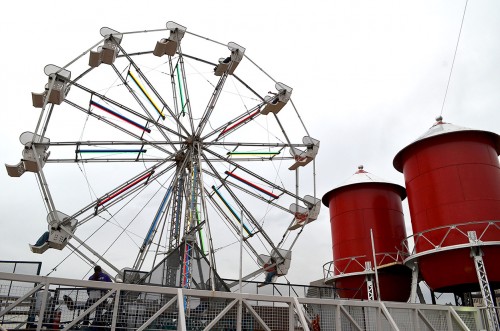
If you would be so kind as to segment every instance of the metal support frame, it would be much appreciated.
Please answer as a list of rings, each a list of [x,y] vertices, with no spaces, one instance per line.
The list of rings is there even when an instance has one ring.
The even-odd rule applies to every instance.
[[[299,318],[300,323],[301,322],[303,330],[305,331],[309,331],[310,329],[303,312],[303,308],[301,304],[299,302],[297,298],[298,297],[293,297],[293,301],[296,308],[296,311]]]
[[[412,279],[410,296],[409,301],[411,303],[416,303],[417,297],[417,291],[419,279],[419,273],[418,262],[414,261],[411,266],[412,272]]]
[[[185,296],[197,297],[203,300],[229,301],[222,311],[218,310],[217,316],[203,326],[207,330],[216,325],[228,312],[233,310],[236,304],[242,303],[246,309],[265,330],[271,330],[251,304],[263,305],[269,307],[276,305],[280,306],[287,305],[288,309],[289,330],[293,330],[296,316],[304,330],[309,330],[310,326],[304,308],[318,307],[321,312],[330,312],[330,319],[321,319],[327,324],[321,326],[330,329],[341,330],[343,321],[348,321],[350,329],[355,330],[374,329],[378,325],[382,327],[384,322],[388,322],[392,331],[396,331],[404,325],[406,330],[418,331],[425,325],[428,330],[452,330],[455,325],[459,326],[461,330],[468,331],[471,326],[478,330],[485,328],[481,312],[484,308],[472,307],[457,307],[387,302],[287,297],[281,297],[243,293],[236,293],[149,286],[120,283],[111,283],[25,275],[6,273],[0,273],[0,280],[5,280],[26,283],[39,284],[35,290],[29,284],[25,294],[8,307],[0,312],[0,316],[25,303],[36,290],[41,294],[45,293],[45,302],[48,295],[48,289],[52,287],[75,287],[99,289],[107,291],[106,295],[83,312],[75,319],[64,325],[64,330],[69,330],[75,325],[86,315],[92,312],[99,305],[114,295],[113,316],[109,321],[112,330],[117,328],[116,320],[120,312],[119,306],[123,303],[121,293],[148,293],[168,297],[168,301],[155,309],[147,320],[133,328],[140,330],[145,330],[170,307],[177,302],[177,307],[172,313],[179,330],[187,330],[184,306],[184,300]],[[370,309],[375,309],[375,314],[367,314],[360,319],[358,315],[351,312],[352,307],[356,311]],[[44,323],[43,318],[48,312],[48,304],[42,307],[37,319],[40,326]],[[416,320],[409,330],[407,326],[407,316],[414,316]],[[440,320],[438,324],[431,317],[435,315],[444,316],[444,320]],[[406,312],[406,314],[390,314],[393,310]],[[242,313],[239,317],[242,324],[244,318]],[[469,318],[465,319],[461,314],[468,314]],[[231,314],[232,318],[238,317]],[[46,288],[41,291],[42,286]]]
[[[366,276],[367,292],[368,296],[368,300],[372,301],[375,300],[374,293],[373,283],[371,271],[372,271],[371,261],[366,261],[365,264],[365,271],[367,272]]]
[[[44,315],[48,297],[49,294],[48,293],[49,287],[47,282],[45,282],[42,298],[42,305],[41,303],[40,311],[38,316],[37,331],[40,331],[42,327],[44,319]]]
[[[467,233],[470,243],[475,246],[471,246],[471,257],[473,258],[481,292],[483,299],[484,304],[487,308],[486,313],[490,330],[500,331],[500,326],[497,313],[495,309],[492,295],[483,258],[482,259],[483,254],[475,231],[468,231]]]

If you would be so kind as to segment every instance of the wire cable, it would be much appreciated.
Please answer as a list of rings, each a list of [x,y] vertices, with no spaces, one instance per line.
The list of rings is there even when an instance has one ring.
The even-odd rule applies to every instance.
[[[467,7],[468,1],[469,0],[466,0],[466,1],[463,13],[459,32],[455,49],[453,59],[449,76],[443,101],[440,113],[440,117],[442,115],[447,96],[451,79],[455,61],[458,49],[460,39],[463,25]]]

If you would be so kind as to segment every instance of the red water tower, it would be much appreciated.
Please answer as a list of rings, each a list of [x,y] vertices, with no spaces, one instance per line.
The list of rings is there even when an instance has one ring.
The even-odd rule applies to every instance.
[[[390,301],[407,301],[410,295],[411,279],[411,270],[403,264],[403,258],[400,254],[401,244],[406,235],[402,205],[402,201],[406,196],[406,191],[402,186],[385,181],[367,172],[360,166],[355,174],[344,184],[328,192],[323,196],[322,201],[325,206],[329,207],[332,238],[333,261],[324,266],[326,284],[334,284],[340,297],[351,299],[369,299],[369,289],[367,281],[375,281],[375,266],[378,275],[380,292],[380,299]],[[373,246],[372,248],[371,232],[373,236]],[[373,258],[375,254],[376,266]]]
[[[411,256],[404,261],[409,265],[417,261],[422,277],[433,291],[462,293],[479,290],[477,269],[471,256],[481,256],[491,287],[500,288],[500,264],[497,259],[500,254],[500,170],[498,157],[500,150],[500,137],[495,133],[459,127],[445,122],[439,117],[436,123],[423,135],[400,151],[395,157],[393,163],[397,170],[404,173],[413,230],[413,235],[406,245],[411,251]]]

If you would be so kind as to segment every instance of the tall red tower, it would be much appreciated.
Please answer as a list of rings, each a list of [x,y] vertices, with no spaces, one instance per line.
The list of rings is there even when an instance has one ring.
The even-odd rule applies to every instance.
[[[459,127],[445,122],[439,117],[436,123],[423,135],[400,151],[395,157],[393,163],[395,168],[404,174],[413,230],[413,240],[406,244],[412,249],[412,254],[405,262],[410,263],[417,261],[422,276],[431,289],[440,292],[464,292],[477,291],[479,287],[477,271],[472,255],[481,256],[491,285],[495,288],[500,288],[500,264],[497,259],[500,254],[500,169],[498,157],[500,150],[500,137],[495,133]]]
[[[411,279],[411,271],[403,263],[403,258],[400,254],[401,244],[406,235],[402,206],[402,201],[406,196],[406,191],[402,186],[385,181],[367,172],[360,166],[357,171],[346,183],[333,189],[325,194],[322,199],[323,204],[329,208],[332,238],[333,261],[325,265],[327,283],[335,283],[340,298],[359,299],[367,299],[369,290],[366,280],[375,280],[374,274],[376,265],[379,279],[380,299],[390,301],[407,301],[410,293]],[[372,248],[371,231],[373,235],[374,251]],[[375,263],[373,258],[375,252]]]

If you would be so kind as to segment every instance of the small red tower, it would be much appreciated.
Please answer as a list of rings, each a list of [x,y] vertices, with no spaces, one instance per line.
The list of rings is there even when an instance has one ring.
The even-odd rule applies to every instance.
[[[325,265],[326,279],[327,283],[335,283],[340,298],[359,299],[368,299],[368,288],[365,284],[367,280],[374,279],[374,262],[370,229],[374,238],[375,257],[379,281],[380,299],[390,301],[407,301],[409,297],[411,284],[411,271],[403,263],[403,258],[400,254],[401,244],[406,235],[402,206],[402,201],[406,196],[406,191],[402,186],[385,181],[367,172],[360,166],[355,174],[344,184],[328,192],[323,196],[322,201],[325,206],[329,207],[332,238],[333,261]]]

